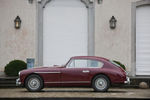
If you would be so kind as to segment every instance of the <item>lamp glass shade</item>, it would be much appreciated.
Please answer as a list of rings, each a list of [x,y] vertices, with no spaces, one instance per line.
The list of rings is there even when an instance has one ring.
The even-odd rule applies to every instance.
[[[17,16],[14,21],[15,27],[17,29],[19,29],[21,26],[21,20],[19,16]]]
[[[110,22],[110,27],[111,29],[115,29],[116,27],[116,23],[117,21],[114,16],[112,16],[109,22]]]

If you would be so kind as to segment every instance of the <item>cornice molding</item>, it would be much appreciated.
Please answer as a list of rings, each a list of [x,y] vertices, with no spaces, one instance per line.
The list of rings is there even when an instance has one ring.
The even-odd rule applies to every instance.
[[[81,2],[85,4],[86,8],[89,8],[91,4],[93,4],[94,1],[92,0],[80,0]],[[41,4],[44,9],[45,7],[48,3],[52,1],[53,0],[36,0],[39,1],[37,2]]]

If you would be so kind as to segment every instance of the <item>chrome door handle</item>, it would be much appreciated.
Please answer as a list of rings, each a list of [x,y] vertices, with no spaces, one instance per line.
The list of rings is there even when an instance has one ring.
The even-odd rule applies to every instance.
[[[85,73],[89,73],[91,71],[88,70],[84,70],[81,72]]]

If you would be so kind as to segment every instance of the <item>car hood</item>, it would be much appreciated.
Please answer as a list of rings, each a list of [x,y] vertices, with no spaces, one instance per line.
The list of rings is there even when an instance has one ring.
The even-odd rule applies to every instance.
[[[58,70],[59,72],[59,69],[65,67],[63,66],[57,66],[45,67],[41,67],[43,66],[39,67],[27,69],[20,71],[20,73],[28,73],[41,72],[54,71]]]

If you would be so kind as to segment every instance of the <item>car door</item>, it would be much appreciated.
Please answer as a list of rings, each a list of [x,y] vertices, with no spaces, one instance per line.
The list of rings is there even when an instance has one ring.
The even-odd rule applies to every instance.
[[[35,72],[41,75],[44,79],[44,82],[46,86],[60,86],[60,79],[61,73],[60,69],[62,68],[56,67],[50,67],[42,71],[38,72]]]
[[[85,59],[73,59],[65,66],[67,67],[62,68],[61,71],[61,85],[64,86],[80,86],[84,85],[85,86],[90,85],[90,71],[88,67],[87,66],[87,60]]]

